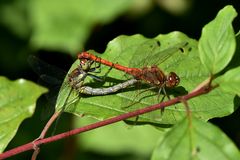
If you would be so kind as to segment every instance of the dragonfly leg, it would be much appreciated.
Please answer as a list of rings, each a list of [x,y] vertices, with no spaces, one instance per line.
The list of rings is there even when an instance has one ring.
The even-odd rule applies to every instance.
[[[167,100],[170,100],[170,96],[166,93],[166,91],[164,87],[162,89],[164,96],[162,100],[166,97],[165,96],[169,99]],[[161,111],[161,116],[163,114],[164,110],[164,108],[162,108]],[[175,121],[176,121],[176,119],[173,112],[172,115]],[[175,108],[177,107],[175,106],[174,104]]]
[[[110,71],[111,71],[112,67],[102,76],[97,76],[90,73],[88,73],[88,77],[89,76],[94,79],[100,82],[104,82],[106,78]],[[99,72],[91,72],[94,73],[101,73]]]
[[[95,66],[91,68],[90,67],[89,72],[96,73],[100,73],[101,71],[101,63],[97,62],[95,62],[94,65]],[[98,70],[97,71],[97,69],[98,69]]]
[[[105,81],[99,76],[98,76],[88,73],[88,77],[89,76],[93,79],[97,81],[101,82]]]
[[[139,117],[140,116],[136,116],[134,123],[134,125],[138,125],[137,124]]]
[[[106,73],[102,76],[101,77],[104,81],[112,69],[114,67],[110,67]]]
[[[143,99],[146,97],[143,97],[138,100],[136,100],[139,95],[143,93],[156,88],[157,87],[152,87],[145,89],[142,91],[138,93],[134,96],[133,101],[136,101],[131,104],[127,106],[121,108],[126,109],[132,106],[137,103],[138,103]]]
[[[167,94],[165,88],[166,87],[160,87],[158,94],[158,101],[160,97],[160,93],[163,92],[163,96],[160,102],[164,102],[163,101],[166,95],[167,96],[169,100],[170,98]],[[164,110],[164,108],[161,108],[161,116],[163,116]]]
[[[101,82],[105,81],[105,80],[109,73],[112,69],[114,67],[110,67],[106,73],[102,76],[98,76],[88,73],[88,75],[89,75],[94,79]],[[101,63],[99,63],[98,60],[96,60],[97,62],[95,62],[95,66],[92,68],[90,68],[89,72],[94,73],[101,73]]]

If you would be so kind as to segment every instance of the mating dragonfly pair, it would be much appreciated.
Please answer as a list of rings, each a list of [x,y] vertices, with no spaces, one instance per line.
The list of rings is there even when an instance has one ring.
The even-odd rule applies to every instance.
[[[153,87],[159,89],[159,94],[162,90],[165,96],[166,94],[165,87],[170,88],[172,88],[176,86],[180,83],[180,79],[176,73],[175,72],[171,72],[167,75],[165,75],[163,71],[157,66],[153,65],[150,67],[136,68],[132,68],[126,67],[116,63],[113,63],[109,61],[96,56],[87,52],[83,52],[78,55],[78,59],[80,60],[80,65],[71,72],[68,76],[68,80],[71,87],[76,90],[81,94],[94,95],[105,95],[117,92],[122,89],[126,88],[135,84],[135,83],[142,82],[149,84]],[[106,88],[94,88],[87,86],[84,85],[84,81],[86,77],[96,70],[96,69],[100,67],[101,64],[108,66],[109,66],[111,70],[113,68],[124,72],[128,74],[133,76],[133,78],[122,83]],[[100,65],[96,65],[97,62]],[[95,64],[94,67],[93,66],[92,68],[93,64]]]

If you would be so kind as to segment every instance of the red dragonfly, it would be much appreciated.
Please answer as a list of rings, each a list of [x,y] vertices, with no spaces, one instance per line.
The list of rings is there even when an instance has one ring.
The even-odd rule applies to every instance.
[[[68,74],[68,82],[70,86],[81,94],[90,95],[96,95],[94,96],[101,95],[105,95],[117,92],[118,91],[134,84],[138,82],[139,81],[135,79],[131,79],[121,83],[115,85],[110,87],[104,88],[94,88],[87,86],[84,85],[84,81],[87,76],[90,76],[100,81],[101,81],[101,78],[91,74],[90,72],[94,72],[96,69],[100,67],[101,66],[96,66],[92,67],[94,61],[89,59],[84,59],[86,60],[82,60],[79,66],[73,70],[72,71],[72,72]]]
[[[183,47],[185,47],[188,43],[186,42],[182,42],[184,43],[180,43],[162,51],[159,51],[162,53],[156,52],[152,57],[148,56],[145,60],[151,60],[152,64],[154,64],[149,67],[138,68],[134,68],[128,67],[115,63],[109,61],[96,56],[88,52],[83,52],[79,54],[78,53],[78,58],[80,61],[91,60],[95,61],[96,62],[124,72],[128,74],[133,76],[136,79],[144,82],[154,87],[152,87],[146,90],[157,88],[158,88],[158,99],[160,93],[163,92],[164,97],[163,97],[161,101],[162,101],[165,96],[169,99],[170,99],[169,95],[166,93],[165,88],[173,88],[179,85],[180,81],[179,77],[175,72],[171,72],[167,75],[156,65],[155,64],[159,64],[163,62],[167,59],[172,55],[178,51],[183,52]],[[147,51],[146,49],[145,55],[149,52],[149,48],[146,47]],[[135,57],[132,61],[136,61],[137,57]],[[144,51],[140,50],[136,50],[142,52],[142,55]],[[137,52],[135,56],[140,56]],[[175,120],[175,116],[171,113],[172,115]],[[151,43],[150,47],[154,46]],[[141,99],[145,97],[145,96],[139,99],[142,101]],[[160,54],[163,57],[159,57]],[[132,62],[135,63],[137,62]],[[147,90],[143,91],[144,92]]]
[[[167,75],[165,75],[163,71],[156,65],[153,65],[149,67],[137,68],[132,68],[120,65],[120,64],[110,62],[110,61],[103,59],[92,54],[87,52],[83,52],[79,54],[78,53],[78,58],[80,61],[91,60],[92,60],[101,64],[114,68],[118,70],[123,71],[128,74],[132,75],[135,79],[140,80],[142,80],[147,83],[161,89],[165,87],[172,88],[176,86],[180,83],[180,79],[178,75],[174,72],[171,72]],[[175,48],[171,50],[173,52],[179,49],[180,48],[175,47]],[[186,43],[180,43],[181,47],[186,45]],[[169,56],[172,54],[168,54]],[[165,59],[168,57],[164,57]]]
[[[143,67],[142,69],[138,68],[132,68],[126,67],[116,63],[113,63],[109,61],[96,56],[90,53],[86,52],[81,52],[83,53],[78,54],[78,59],[82,60],[83,59],[90,59],[94,61],[111,67],[125,72],[128,74],[132,75],[134,77],[139,80],[143,80],[147,83],[151,84],[155,86],[161,87],[165,86],[170,88],[174,87],[178,85],[180,81],[180,79],[175,72],[170,72],[169,75],[166,76],[163,72],[158,66],[154,65],[153,65],[150,67]]]

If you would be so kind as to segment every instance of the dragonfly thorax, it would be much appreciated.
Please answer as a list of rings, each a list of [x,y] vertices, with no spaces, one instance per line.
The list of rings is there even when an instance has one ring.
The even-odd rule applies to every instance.
[[[71,87],[72,86],[74,88],[78,88],[78,86],[82,86],[83,84],[83,80],[86,78],[87,74],[81,67],[79,67],[75,69],[69,74],[68,75],[68,81]]]

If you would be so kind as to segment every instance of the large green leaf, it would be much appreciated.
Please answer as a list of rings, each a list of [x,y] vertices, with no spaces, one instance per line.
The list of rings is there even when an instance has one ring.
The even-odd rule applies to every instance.
[[[153,150],[156,143],[159,138],[159,136],[163,136],[163,132],[156,129],[148,125],[135,126],[133,127],[126,126],[126,124],[122,122],[118,122],[113,125],[109,125],[92,131],[84,134],[79,135],[79,139],[78,143],[82,146],[82,149],[90,150],[93,151],[106,154],[119,154],[130,153],[133,155],[135,154],[139,156],[149,156]],[[75,128],[88,124],[96,122],[96,121],[89,118],[82,118],[80,121],[77,117],[75,121],[77,125]],[[136,146],[136,140],[139,143]]]
[[[226,92],[227,92],[240,95],[240,67],[236,67],[238,68],[235,68],[226,72],[223,76],[219,77],[218,82],[219,80],[219,84],[221,88],[222,89]]]
[[[86,40],[89,36],[94,26],[98,23],[105,24],[111,21],[116,17],[128,9],[131,5],[132,1],[126,0],[117,0],[110,2],[107,0],[60,0],[50,0],[52,1],[44,0],[39,0],[37,1],[31,1],[30,6],[30,15],[31,21],[33,28],[31,43],[37,48],[58,49],[76,54],[79,49],[83,49],[84,44]]]
[[[237,14],[235,10],[232,6],[226,6],[220,11],[219,12],[215,19],[209,23],[205,26],[203,28],[201,37],[199,41],[199,52],[201,61],[211,74],[215,74],[219,72],[223,69],[225,68],[232,58],[236,47],[235,35],[233,30],[232,23],[233,19],[237,16]]]
[[[29,81],[22,79],[17,80],[15,81],[11,81],[4,77],[0,77],[0,143],[0,152],[2,152],[10,141],[14,136],[16,133],[19,126],[23,120],[29,117],[34,113],[36,101],[39,96],[47,91],[46,89],[35,84]]]
[[[10,30],[16,35],[24,39],[28,37],[31,31],[31,28],[27,18],[27,11],[29,7],[29,5],[24,1],[18,0],[14,0],[12,1],[0,1],[2,2],[0,6],[0,22],[5,25],[8,30]],[[9,36],[11,35],[7,35]],[[11,37],[7,37],[9,38]]]
[[[67,52],[74,54],[83,49],[84,44],[94,28],[97,24],[103,25],[111,22],[117,17],[127,11],[134,4],[132,0],[116,0],[109,2],[109,0],[50,0],[52,1],[44,0],[29,0],[27,2],[20,0],[14,0],[12,1],[3,3],[4,5],[0,6],[0,22],[3,23],[16,34],[24,38],[30,38],[30,44],[36,49],[42,48]]]
[[[196,41],[179,32],[173,32],[165,35],[160,35],[153,39],[146,38],[140,35],[126,36],[120,36],[109,42],[106,50],[103,55],[98,55],[113,62],[127,66],[132,65],[142,67],[145,65],[151,65],[154,61],[166,73],[174,71],[180,76],[181,80],[179,87],[167,91],[171,98],[176,96],[185,94],[195,88],[199,83],[208,78],[209,73],[203,66],[200,61],[198,54],[197,45]],[[158,90],[150,90],[146,91],[145,89],[151,87],[148,85],[137,85],[136,87],[125,89],[118,93],[104,96],[86,96],[80,95],[78,98],[78,93],[71,90],[67,83],[67,76],[59,94],[57,102],[57,108],[60,109],[64,107],[72,101],[80,99],[77,103],[73,103],[67,107],[65,111],[78,115],[88,115],[100,119],[104,119],[128,112],[131,110],[139,109],[154,104],[159,103],[158,95],[157,94]],[[234,95],[223,93],[217,88],[211,93],[196,98],[189,101],[190,108],[195,116],[205,120],[215,117],[221,117],[229,114],[234,111],[234,105],[233,101]],[[140,116],[137,122],[150,122],[165,125],[173,124],[182,119],[185,115],[185,107],[181,104],[174,105],[176,106],[167,107],[161,116],[160,111],[156,111]],[[89,77],[85,80],[85,84],[94,87],[107,87],[126,80],[126,74],[118,70],[112,69],[107,78],[105,84],[94,81]],[[178,46],[183,42],[189,43],[180,48],[182,49],[177,48],[174,53],[168,52],[164,49],[174,48],[174,46]],[[101,74],[102,76],[109,68],[102,65]],[[76,68],[79,63],[78,59],[73,65],[70,70]],[[160,64],[157,63],[161,61],[161,57],[168,57]],[[143,63],[134,64],[134,61],[140,62],[142,59]],[[144,54],[139,52],[142,50]],[[141,93],[144,89],[145,93]],[[150,47],[150,50],[145,49]],[[154,44],[157,44],[155,48]],[[155,58],[152,60],[149,58]],[[160,100],[162,97],[160,94]],[[165,55],[170,54],[170,56]]]
[[[160,141],[154,151],[152,156],[152,160],[191,160],[195,159],[198,160],[204,160],[208,159],[215,160],[235,160],[240,159],[240,154],[237,148],[233,143],[220,129],[209,123],[193,118],[190,126],[188,119],[186,118],[175,126],[168,132],[165,133],[165,136],[161,137]]]

